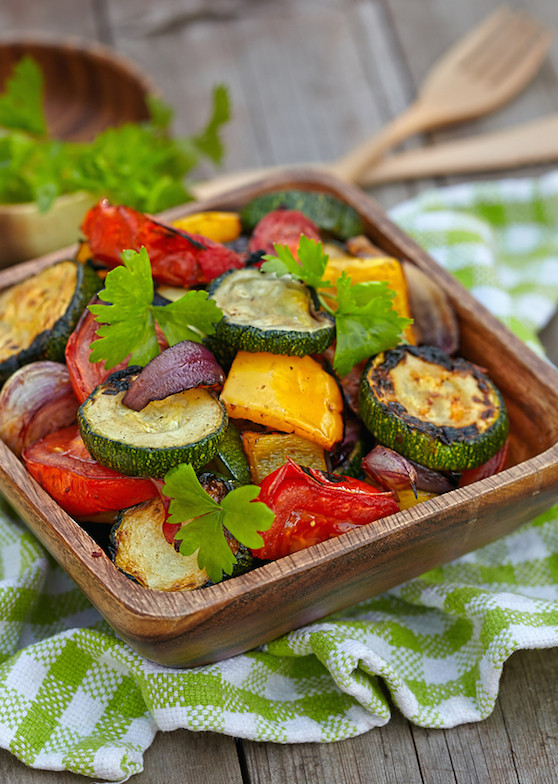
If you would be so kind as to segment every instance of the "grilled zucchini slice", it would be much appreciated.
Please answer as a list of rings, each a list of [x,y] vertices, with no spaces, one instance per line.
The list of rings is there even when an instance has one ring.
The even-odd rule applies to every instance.
[[[0,385],[21,366],[40,360],[63,361],[66,342],[85,307],[101,286],[100,279],[89,265],[79,263],[74,260],[64,260],[5,290],[0,293]]]
[[[320,230],[337,239],[344,240],[364,232],[363,222],[356,210],[330,194],[291,189],[272,192],[260,195],[249,202],[241,211],[241,221],[245,231],[251,232],[259,221],[270,212],[282,208],[300,211],[313,221]]]
[[[210,583],[205,569],[200,569],[197,562],[197,552],[187,556],[181,555],[174,543],[167,540],[163,527],[166,520],[166,511],[161,498],[154,498],[122,511],[111,530],[109,544],[109,554],[116,567],[130,578],[147,588],[162,591],[191,591]],[[254,559],[249,551],[225,530],[228,543],[237,560],[232,576],[242,573],[252,568]],[[199,475],[200,484],[218,503],[229,491],[232,485],[209,473]]]
[[[226,410],[214,393],[204,388],[196,388],[170,395],[161,401],[153,400],[138,412],[123,405],[122,399],[140,368],[132,367],[115,373],[95,389],[78,409],[78,422],[81,435],[90,454],[100,463],[125,475],[163,477],[168,470],[180,463],[189,463],[195,468],[201,468],[213,458],[224,435],[228,422]]]
[[[323,352],[333,342],[335,335],[334,320],[324,311],[320,311],[310,289],[300,282],[264,273],[253,267],[228,272],[218,278],[207,290],[223,313],[223,319],[216,325],[215,339],[231,347],[255,353],[260,352],[297,356]]]
[[[461,358],[452,359],[440,349],[430,346],[419,347],[403,345],[373,357],[368,363],[362,376],[359,393],[360,415],[367,427],[380,443],[429,468],[446,471],[460,471],[481,465],[501,449],[506,439],[509,427],[507,412],[502,396],[494,384],[479,367]]]

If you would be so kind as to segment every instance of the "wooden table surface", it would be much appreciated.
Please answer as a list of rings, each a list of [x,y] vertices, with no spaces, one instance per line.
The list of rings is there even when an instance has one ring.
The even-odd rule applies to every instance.
[[[152,78],[167,101],[176,108],[175,131],[191,134],[205,123],[211,86],[221,81],[229,86],[235,115],[226,131],[227,169],[334,159],[376,130],[408,104],[430,65],[458,38],[500,4],[498,0],[255,0],[4,0],[0,6],[1,34],[46,32],[105,42],[136,61]],[[273,783],[370,782],[377,784],[447,784],[492,783],[549,784],[558,780],[558,650],[517,652],[505,665],[498,702],[492,715],[483,722],[445,730],[426,730],[409,724],[395,708],[389,724],[357,738],[333,744],[280,745],[236,741],[231,737],[182,730],[159,734],[145,756],[145,771],[131,779],[138,784]],[[411,141],[408,147],[503,127],[558,110],[558,40],[536,79],[518,99],[488,118]],[[10,784],[66,784],[88,781],[82,776],[28,769],[8,753],[0,749],[1,781]],[[381,186],[371,193],[386,209],[432,186],[460,180],[450,178]],[[550,26],[558,27],[557,0],[524,0],[515,4]],[[558,359],[557,319],[542,333],[554,359]],[[552,167],[542,166],[519,174],[541,173]]]

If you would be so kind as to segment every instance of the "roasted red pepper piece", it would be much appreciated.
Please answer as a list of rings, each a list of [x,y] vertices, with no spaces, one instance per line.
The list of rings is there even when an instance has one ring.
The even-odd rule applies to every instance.
[[[300,238],[302,234],[319,242],[320,238],[318,227],[308,217],[298,210],[277,209],[269,213],[259,221],[254,230],[249,243],[250,252],[263,251],[268,254],[275,254],[274,244],[287,245],[296,257]]]
[[[244,267],[243,259],[234,251],[221,244],[198,235],[190,234],[159,223],[148,216],[128,207],[112,205],[104,198],[87,213],[81,227],[86,237],[93,256],[111,268],[122,263],[121,254],[124,249],[140,250],[143,245],[146,249],[151,262],[153,277],[157,282],[166,285],[188,287],[206,284],[227,270]]]
[[[392,492],[383,492],[367,483],[350,477],[334,475],[320,470],[303,467],[290,460],[263,480],[258,500],[269,506],[276,515],[272,528],[262,534],[264,546],[251,552],[260,559],[276,559],[339,535],[352,529],[399,511],[399,506]]]
[[[125,476],[101,465],[90,456],[79,433],[77,425],[54,432],[35,442],[23,450],[22,457],[28,471],[51,496],[68,514],[79,517],[89,516],[104,512],[120,510],[157,496],[157,486],[148,478]]]

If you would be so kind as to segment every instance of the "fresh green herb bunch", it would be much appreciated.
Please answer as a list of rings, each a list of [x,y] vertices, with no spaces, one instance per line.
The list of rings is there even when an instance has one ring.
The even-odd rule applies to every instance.
[[[17,63],[0,99],[0,203],[36,202],[42,212],[47,211],[58,196],[84,190],[145,212],[156,212],[192,199],[184,179],[204,157],[217,164],[223,159],[223,145],[219,135],[222,126],[231,116],[227,89],[221,85],[214,87],[212,112],[208,123],[200,133],[190,137],[173,137],[169,131],[173,112],[165,103],[152,96],[148,97],[151,120],[140,123],[130,123],[104,131],[91,142],[66,142],[49,137],[45,119],[43,78],[39,66],[31,57],[24,57]]]

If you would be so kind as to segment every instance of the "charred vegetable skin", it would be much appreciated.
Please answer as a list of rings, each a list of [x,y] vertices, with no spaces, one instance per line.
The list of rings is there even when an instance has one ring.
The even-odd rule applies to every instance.
[[[501,449],[508,435],[508,417],[502,396],[493,383],[479,367],[461,358],[453,359],[435,347],[417,347],[404,345],[378,355],[369,361],[362,376],[359,394],[360,414],[365,424],[380,443],[425,466],[440,471],[461,471],[481,465]]]
[[[65,260],[6,290],[0,294],[0,385],[21,366],[40,360],[63,362],[66,343],[70,334],[76,325],[85,307],[100,287],[100,281],[94,270],[87,264],[81,264],[73,260]]]
[[[190,591],[209,584],[207,572],[198,566],[196,553],[186,557],[179,553],[179,542],[174,542],[174,535],[181,526],[168,524],[168,499],[159,496],[148,501],[123,510],[111,530],[109,545],[109,554],[116,567],[128,577],[146,588],[163,591]],[[199,476],[200,483],[211,497],[219,501],[230,491],[231,485],[225,480],[207,472]],[[253,564],[251,552],[226,532],[228,543],[237,561],[232,577],[249,570]]]
[[[87,213],[82,229],[87,238],[89,247],[95,259],[111,267],[122,264],[121,255],[123,249],[133,249],[137,251],[143,246],[147,249],[152,265],[153,277],[157,282],[171,286],[192,286],[205,285],[228,269],[243,267],[244,263],[240,256],[225,246],[199,235],[190,234],[157,222],[145,215],[127,207],[110,205],[105,199]]]
[[[204,388],[190,389],[170,396],[162,401],[153,400],[139,412],[127,407],[121,402],[141,368],[135,366],[113,374],[94,390],[78,410],[78,423],[83,440],[90,453],[100,464],[129,476],[163,477],[169,469],[181,463],[190,463],[196,470],[208,463],[215,455],[228,423],[226,410],[215,394]]]

